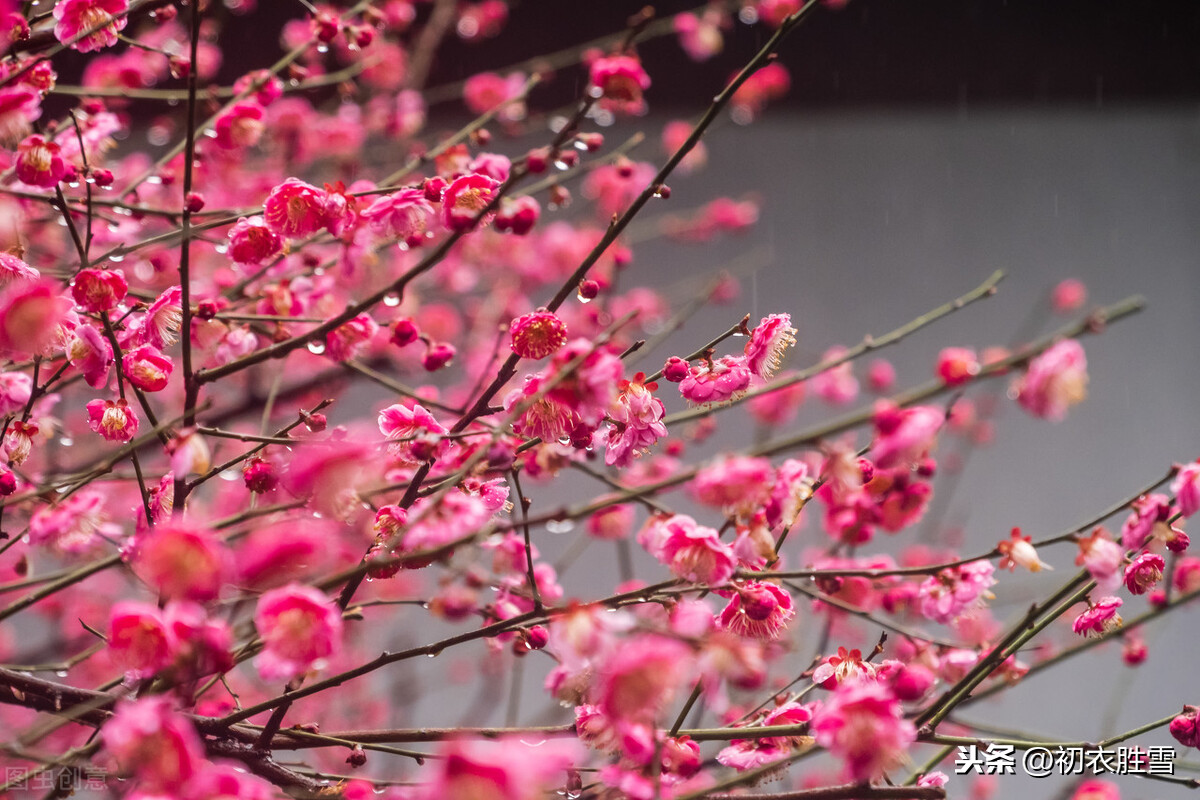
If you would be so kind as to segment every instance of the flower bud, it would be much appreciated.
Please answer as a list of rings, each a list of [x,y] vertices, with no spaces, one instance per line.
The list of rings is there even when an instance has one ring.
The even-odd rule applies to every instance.
[[[426,352],[422,359],[422,365],[428,372],[433,372],[443,368],[449,365],[453,359],[456,353],[455,349],[452,345],[445,343],[438,343],[430,346]]]
[[[689,364],[681,358],[673,356],[666,361],[663,370],[663,376],[665,380],[674,383],[678,383],[684,380],[689,374]]]
[[[391,338],[391,342],[401,347],[406,346],[418,340],[420,336],[420,333],[415,322],[410,318],[403,318],[396,321],[393,325]]]

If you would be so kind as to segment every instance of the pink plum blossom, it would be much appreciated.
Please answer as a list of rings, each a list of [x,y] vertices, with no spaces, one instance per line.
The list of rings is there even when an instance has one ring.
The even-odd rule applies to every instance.
[[[796,330],[792,328],[790,314],[773,314],[764,318],[752,331],[744,349],[749,369],[761,379],[769,379],[777,371],[788,348],[795,345]]]
[[[254,660],[259,671],[265,680],[290,680],[312,669],[320,669],[324,661],[338,652],[341,646],[343,623],[340,609],[322,593],[311,587],[293,583],[264,593],[259,600],[254,617],[255,626],[264,642],[264,651]]]
[[[741,395],[748,389],[752,374],[745,357],[726,356],[690,368],[688,375],[679,384],[680,392],[686,400],[697,405],[704,405],[724,403]]]
[[[1013,391],[1019,404],[1031,415],[1053,421],[1061,421],[1069,408],[1085,399],[1088,379],[1086,358],[1082,347],[1074,338],[1060,341],[1032,360],[1026,372],[1013,383]]]
[[[871,780],[899,764],[916,737],[915,727],[903,715],[897,698],[883,684],[867,681],[841,683],[830,700],[818,711],[811,725],[818,744],[826,748],[842,761],[849,777],[856,781]]]
[[[127,442],[136,437],[139,427],[139,420],[131,406],[123,398],[115,401],[98,399],[90,401],[86,406],[90,428],[108,441]]]
[[[88,52],[113,46],[118,40],[118,34],[127,25],[128,0],[58,0],[53,10],[53,15],[56,22],[54,29],[55,37],[62,43],[74,42],[69,46],[80,52]]]
[[[1104,597],[1094,603],[1089,602],[1088,608],[1075,619],[1072,626],[1075,633],[1092,638],[1100,637],[1122,626],[1122,619],[1118,612],[1123,603],[1122,599],[1115,597]]]

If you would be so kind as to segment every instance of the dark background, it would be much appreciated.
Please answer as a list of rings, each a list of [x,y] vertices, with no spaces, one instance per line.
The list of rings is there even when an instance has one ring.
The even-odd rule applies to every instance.
[[[1056,103],[1155,102],[1200,99],[1200,4],[1193,2],[1118,2],[1114,0],[854,0],[842,10],[819,9],[804,24],[780,56],[792,72],[793,86],[787,102],[805,107],[952,106],[967,102],[1033,106]],[[433,69],[430,85],[449,82],[621,30],[628,18],[647,4],[633,0],[526,0],[512,3],[509,27],[495,39],[467,44],[450,37]],[[652,106],[675,105],[695,107],[770,35],[764,25],[738,25],[727,36],[725,53],[699,66],[686,57],[671,36],[645,44],[639,51],[654,81],[649,98]],[[298,3],[261,0],[252,25],[233,26],[240,34],[223,41],[228,71],[238,74],[234,53],[261,61],[264,40],[274,42],[281,22],[304,12]],[[695,8],[699,2],[653,3],[660,16]],[[566,101],[575,87],[563,80],[555,88]]]

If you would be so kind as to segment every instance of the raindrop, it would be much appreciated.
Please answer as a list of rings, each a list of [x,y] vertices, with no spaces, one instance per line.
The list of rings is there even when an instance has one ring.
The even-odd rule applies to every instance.
[[[759,20],[757,9],[750,5],[746,5],[738,12],[738,20],[747,25],[753,25]]]
[[[326,348],[324,343],[317,340],[313,340],[308,343],[307,348],[310,352],[316,355],[320,355],[324,353]]]
[[[594,85],[588,88],[588,95],[594,99],[598,99],[602,97],[604,93],[602,88]]]
[[[226,254],[230,248],[225,244],[216,245],[214,249],[221,254]]]
[[[546,523],[546,529],[549,533],[556,534],[560,534],[567,533],[574,529],[575,525],[574,520],[551,520]]]
[[[591,302],[593,298],[586,297],[581,291],[577,291],[577,298],[580,303],[586,304]]]
[[[68,676],[68,670],[59,670],[55,672],[56,676],[60,678],[64,678]]]
[[[146,182],[152,184],[162,184],[162,178],[158,176],[150,176]]]
[[[125,258],[125,256],[121,254],[114,254],[109,257],[109,261],[113,263],[121,263]]]
[[[110,223],[108,226],[108,231],[116,233],[121,227],[116,223]]]
[[[72,189],[77,188],[81,185],[78,181],[72,181],[67,183],[67,186]]]
[[[325,54],[329,52],[329,48],[326,44],[322,44],[317,47],[317,53]]]
[[[223,480],[228,481],[233,481],[237,480],[241,477],[239,471],[231,468],[219,473],[219,477]]]
[[[561,445],[565,446],[571,444],[571,437],[565,435],[558,437],[557,442]]]
[[[555,160],[554,165],[558,170],[563,171],[567,170],[569,167],[565,161],[561,160]]]
[[[546,739],[543,739],[531,741],[521,739],[520,742],[525,745],[531,747],[540,747],[546,743]]]
[[[587,151],[588,147],[586,143],[582,141],[576,140],[574,143],[574,147],[578,150],[583,151]]]
[[[374,578],[369,574],[367,575],[366,575],[364,580],[369,583],[374,582]]]
[[[401,301],[400,297],[395,294],[388,294],[384,296],[383,301],[384,305],[390,307],[395,307],[399,305]]]
[[[64,447],[69,447],[73,445],[73,439],[69,437],[62,437],[60,440],[60,445]]]

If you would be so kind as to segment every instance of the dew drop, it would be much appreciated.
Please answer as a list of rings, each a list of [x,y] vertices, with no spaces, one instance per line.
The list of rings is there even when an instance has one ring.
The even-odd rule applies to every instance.
[[[316,355],[324,354],[326,348],[324,342],[313,340],[308,343],[307,348],[310,352]]]
[[[591,302],[593,298],[586,297],[581,291],[577,291],[577,298],[580,303],[586,304]]]
[[[119,263],[124,262],[125,256],[121,254],[112,254],[108,260],[113,263]]]
[[[61,446],[65,447],[69,447],[73,445],[73,439],[69,437],[62,437],[59,442]]]
[[[223,480],[228,481],[233,481],[238,480],[241,476],[238,470],[231,468],[219,473],[219,477]]]
[[[329,48],[326,44],[322,44],[317,47],[317,53],[325,54],[329,52]]]
[[[68,670],[59,670],[55,672],[56,676],[60,678],[64,678],[68,676]]]
[[[548,533],[559,534],[567,533],[574,529],[575,525],[574,520],[552,520],[547,522],[545,527]]]
[[[108,230],[115,233],[120,229],[119,225],[115,223],[110,223],[108,226]]]
[[[384,306],[395,307],[399,305],[401,301],[400,297],[395,294],[387,294],[383,299]]]
[[[569,167],[565,161],[561,160],[555,160],[554,165],[558,170],[563,171],[567,170]]]

